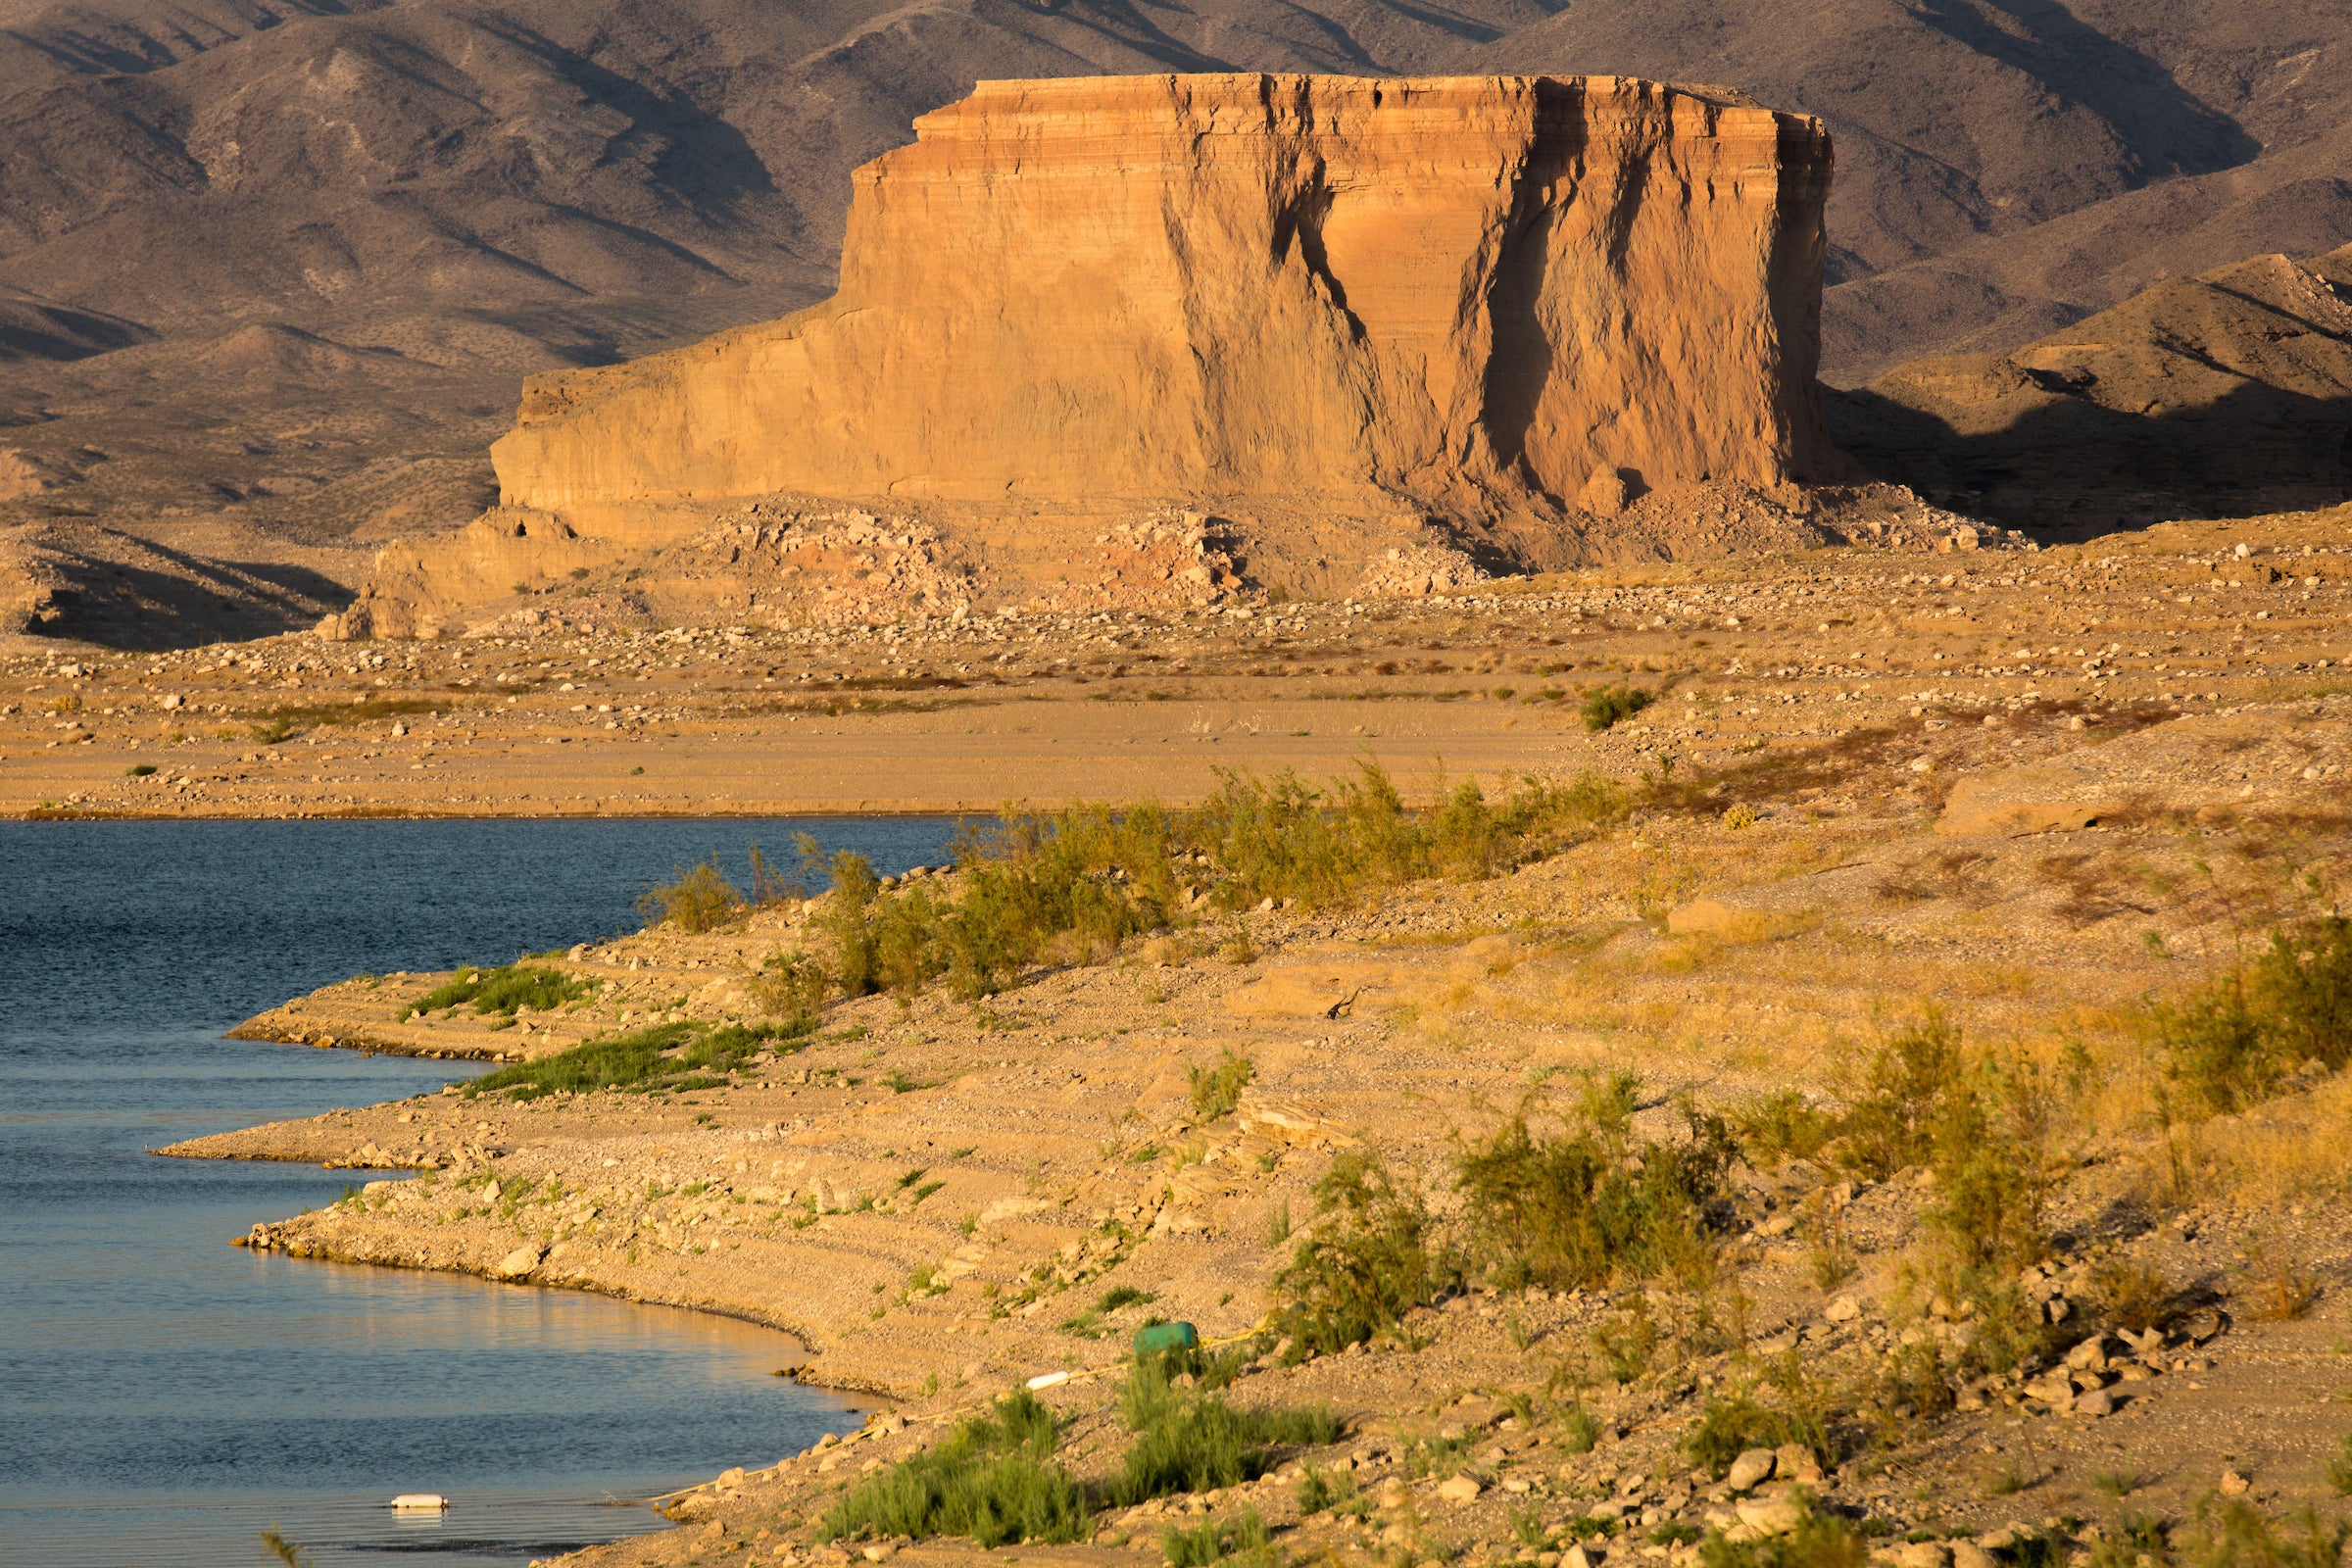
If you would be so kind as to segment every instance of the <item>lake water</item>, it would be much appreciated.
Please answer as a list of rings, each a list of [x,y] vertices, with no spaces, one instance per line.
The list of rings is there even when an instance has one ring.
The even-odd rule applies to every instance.
[[[773,1376],[791,1342],[752,1325],[573,1293],[254,1254],[226,1244],[254,1224],[332,1201],[350,1177],[308,1166],[158,1159],[143,1151],[202,1133],[405,1096],[479,1068],[222,1040],[220,1031],[271,1004],[355,972],[440,968],[565,946],[633,927],[632,900],[650,883],[713,851],[740,880],[751,842],[783,853],[795,828],[866,853],[883,872],[941,859],[954,825],[933,818],[810,821],[0,823],[0,1562],[63,1568],[263,1563],[258,1531],[276,1524],[321,1568],[367,1563],[513,1564],[662,1525],[639,1500],[739,1464],[762,1465],[861,1419],[844,1401]],[[385,1504],[399,1492],[441,1492],[454,1505],[441,1517],[396,1519]]]

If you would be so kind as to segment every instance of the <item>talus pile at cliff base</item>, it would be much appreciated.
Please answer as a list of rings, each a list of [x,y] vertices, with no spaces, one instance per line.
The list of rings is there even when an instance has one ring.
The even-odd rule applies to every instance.
[[[503,504],[454,538],[390,548],[343,633],[424,636],[467,629],[545,590],[598,602],[571,614],[793,620],[944,615],[1007,600],[1181,603],[1242,583],[1312,593],[1439,588],[1491,570],[1808,541],[1800,480],[1836,477],[1815,382],[1831,148],[1819,122],[1754,107],[1733,92],[1610,77],[1360,78],[1249,74],[992,82],[917,122],[918,139],[858,171],[836,297],[810,310],[626,365],[539,376],[527,382],[517,426],[494,447]]]

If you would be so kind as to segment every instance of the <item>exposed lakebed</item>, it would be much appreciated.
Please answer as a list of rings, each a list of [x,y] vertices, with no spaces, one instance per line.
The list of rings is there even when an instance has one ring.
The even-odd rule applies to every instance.
[[[313,1167],[154,1159],[143,1152],[188,1136],[425,1091],[478,1067],[222,1040],[220,1031],[259,1008],[356,971],[433,968],[566,945],[632,925],[631,901],[646,884],[713,850],[740,875],[749,842],[785,854],[795,825],[868,854],[884,871],[940,858],[953,826],[933,818],[791,823],[754,821],[31,823],[0,825],[0,1521],[9,1559],[54,1565],[257,1563],[259,1529],[276,1523],[323,1567],[428,1555],[441,1564],[514,1563],[662,1525],[634,1500],[742,1463],[764,1464],[857,1419],[842,1400],[769,1375],[795,1348],[775,1332],[696,1313],[432,1274],[300,1262],[228,1247],[250,1224],[332,1201],[350,1177]],[[442,1492],[455,1500],[446,1516],[404,1522],[383,1506],[399,1491]]]

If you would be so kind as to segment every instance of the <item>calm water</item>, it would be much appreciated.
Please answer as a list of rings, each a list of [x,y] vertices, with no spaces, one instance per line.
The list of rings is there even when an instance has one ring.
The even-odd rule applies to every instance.
[[[65,1568],[263,1562],[256,1532],[276,1523],[322,1568],[359,1563],[510,1564],[661,1525],[638,1499],[740,1464],[761,1465],[858,1420],[841,1401],[769,1375],[791,1345],[752,1326],[569,1293],[253,1254],[225,1244],[255,1222],[331,1201],[350,1178],[311,1167],[157,1159],[142,1151],[200,1133],[407,1095],[448,1080],[464,1066],[224,1041],[220,1030],[277,1001],[354,972],[436,968],[564,946],[632,927],[631,902],[646,884],[713,850],[741,875],[749,843],[785,852],[795,826],[868,854],[884,871],[941,858],[952,823],[874,819],[821,822],[0,823],[0,1563]],[[455,1503],[440,1519],[397,1520],[383,1504],[407,1491],[441,1492]]]

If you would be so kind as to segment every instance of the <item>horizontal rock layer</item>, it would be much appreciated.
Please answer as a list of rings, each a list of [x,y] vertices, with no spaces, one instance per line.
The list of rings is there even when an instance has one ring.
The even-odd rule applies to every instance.
[[[1773,485],[1830,463],[1814,385],[1831,146],[1818,121],[1757,109],[1727,93],[1611,77],[1359,78],[1236,74],[992,82],[917,122],[918,140],[858,170],[836,297],[810,310],[627,365],[539,376],[527,383],[518,425],[493,449],[506,505],[554,513],[583,535],[651,543],[704,526],[719,503],[779,491],[1010,509],[1030,504],[1133,506],[1197,498],[1314,497],[1364,514],[1406,503],[1460,514],[1596,496],[1604,514],[1640,488],[1708,479]]]

